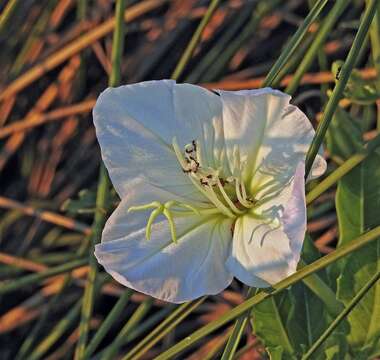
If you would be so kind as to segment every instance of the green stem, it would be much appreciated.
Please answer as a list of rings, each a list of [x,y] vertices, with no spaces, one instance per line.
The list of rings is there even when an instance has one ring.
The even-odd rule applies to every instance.
[[[286,87],[285,92],[291,95],[295,92],[299,85],[304,74],[307,72],[324,43],[327,37],[330,35],[331,31],[339,17],[350,2],[349,0],[337,0],[333,7],[329,12],[322,24],[312,44],[299,65],[289,85]]]
[[[351,73],[356,63],[359,54],[374,16],[376,12],[376,8],[379,3],[379,0],[370,0],[363,17],[349,53],[346,60],[341,69],[338,80],[324,112],[323,117],[317,129],[316,134],[309,149],[306,160],[305,174],[308,176],[315,158],[326,133],[326,132],[341,98],[342,98],[345,87],[349,79]]]
[[[371,46],[371,53],[374,67],[377,71],[377,76],[375,84],[377,91],[380,92],[380,5],[377,6],[377,12],[370,28],[370,33],[369,31]],[[377,107],[377,128],[380,132],[380,105],[378,102]]]
[[[119,318],[121,314],[124,310],[133,292],[128,288],[120,297],[108,315],[99,328],[86,349],[83,359],[88,359],[94,352],[104,338],[107,334],[114,322]]]
[[[78,20],[84,20],[86,17],[87,12],[88,8],[88,0],[77,0],[77,16]]]
[[[195,32],[192,37],[186,49],[178,63],[171,77],[172,79],[176,80],[180,77],[189,61],[199,41],[204,30],[212,16],[218,5],[221,0],[212,0],[207,10]]]
[[[264,80],[263,87],[272,86],[276,86],[281,79],[277,77],[281,70],[285,65],[294,53],[297,48],[300,44],[307,32],[310,26],[316,19],[326,4],[327,4],[328,0],[318,0],[305,19],[301,26],[299,26],[296,32],[290,40],[283,51],[282,51],[280,56],[271,69]]]
[[[349,314],[354,308],[374,285],[380,278],[380,271],[378,271],[360,290],[352,299],[348,305],[344,309],[334,320],[324,332],[311,347],[307,352],[302,358],[302,360],[308,360],[315,352],[319,347],[337,327],[345,317],[349,315]]]
[[[153,298],[147,298],[137,309],[126,323],[115,339],[112,343],[103,354],[100,360],[110,360],[115,359],[120,348],[125,342],[127,336],[133,328],[137,325],[150,309],[153,303]]]
[[[35,348],[31,354],[27,355],[27,359],[32,360],[36,360],[41,359],[44,355],[57,341],[67,330],[69,328],[73,325],[80,313],[81,303],[80,299],[71,309],[65,317],[58,322],[58,323],[45,339]]]
[[[110,182],[107,171],[103,163],[101,163],[99,177],[96,202],[96,211],[93,225],[92,248],[89,257],[90,270],[88,276],[82,306],[82,313],[79,331],[79,338],[75,353],[75,360],[81,360],[84,355],[94,303],[94,287],[96,282],[97,272],[97,262],[93,253],[95,244],[100,242],[102,232],[106,219],[106,215],[102,209],[105,208],[110,189]],[[121,71],[120,67],[122,54],[124,46],[124,18],[125,0],[118,0],[116,4],[115,23],[115,28],[113,37],[112,60],[112,70],[109,81],[109,86],[117,86],[121,77]]]
[[[236,307],[216,320],[204,326],[166,351],[154,359],[156,360],[165,360],[170,359],[198,341],[229,322],[235,319],[254,306],[260,303],[266,299],[277,294],[310,275],[324,268],[345,256],[359,249],[380,237],[380,225],[372,230],[360,236],[351,242],[342,246],[333,252],[302,268],[292,275],[284,279],[269,289],[265,289]]]
[[[3,10],[0,15],[0,34],[6,26],[10,18],[15,11],[17,7],[20,2],[20,0],[9,0],[9,1]]]
[[[35,274],[27,275],[19,279],[15,280],[11,280],[0,282],[0,295],[15,291],[27,286],[37,284],[46,279],[50,277],[54,276],[71,271],[75,269],[88,264],[88,258],[73,261],[69,263],[58,266]]]
[[[380,135],[378,135],[366,145],[362,152],[359,153],[352,156],[348,159],[340,166],[333,172],[308,193],[306,197],[306,204],[309,205],[310,204],[323,193],[336,183],[344,176],[348,173],[363,161],[380,145]]]
[[[203,76],[213,65],[231,42],[233,41],[242,25],[250,18],[252,10],[254,5],[252,4],[247,4],[243,9],[242,14],[239,14],[239,16],[233,16],[230,22],[219,38],[215,42],[209,50],[200,60],[197,64],[195,64],[190,74],[187,75],[185,81],[189,83],[197,83],[201,81],[206,81]]]
[[[235,323],[231,334],[228,339],[226,346],[222,355],[221,360],[231,360],[233,359],[238,346],[245,328],[248,322],[250,314],[250,311],[247,312],[238,318]],[[246,298],[250,298],[254,295],[255,289],[253,288],[249,288]]]
[[[343,304],[336,299],[336,295],[334,291],[316,274],[312,274],[302,280],[305,285],[324,303],[329,314],[333,317],[337,316],[342,310]],[[299,263],[299,269],[307,265],[301,259]]]
[[[148,335],[127,354],[121,360],[135,360],[139,359],[150,349],[159,341],[171,331],[191,313],[195,309],[202,304],[206,297],[204,297],[192,302],[188,302],[181,305],[174,311]]]

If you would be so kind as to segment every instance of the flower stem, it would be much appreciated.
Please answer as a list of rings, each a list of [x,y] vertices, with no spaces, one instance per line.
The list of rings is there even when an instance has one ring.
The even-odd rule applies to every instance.
[[[212,16],[218,5],[221,0],[212,0],[206,12],[197,28],[185,50],[178,63],[171,77],[174,80],[178,80],[179,76],[180,77],[189,61],[199,41],[204,30]]]
[[[354,308],[375,284],[380,278],[380,271],[378,271],[360,290],[352,299],[348,305],[344,309],[334,320],[324,332],[311,347],[307,352],[302,358],[302,360],[308,360],[315,352],[318,348],[328,337],[337,327],[345,317],[349,315],[349,314]]]
[[[204,326],[163,353],[156,357],[156,360],[165,360],[170,359],[222,326],[235,319],[255,305],[260,303],[270,297],[277,294],[303,279],[335,262],[345,256],[359,249],[380,237],[380,225],[348,243],[342,246],[333,252],[317,260],[311,264],[307,265],[295,273],[276,284],[270,289],[265,289],[220,317],[220,318]]]
[[[92,245],[89,256],[90,269],[87,280],[82,304],[81,319],[79,329],[79,338],[75,353],[75,360],[83,359],[93,310],[94,302],[94,290],[97,274],[97,262],[93,253],[95,244],[100,242],[102,230],[106,220],[106,214],[99,209],[105,208],[110,189],[110,181],[105,166],[102,162],[100,166],[99,178],[96,201],[96,210],[92,230]],[[121,66],[121,58],[124,46],[124,18],[125,0],[118,0],[116,3],[116,12],[115,17],[116,21],[113,39],[112,58],[112,72],[109,81],[109,86],[117,86],[121,77],[120,64]]]
[[[373,0],[369,1],[353,43],[346,60],[342,67],[339,75],[339,79],[328,102],[321,121],[317,129],[316,134],[309,149],[306,160],[305,175],[307,177],[312,167],[312,165],[317,154],[336,109],[339,104],[339,100],[342,98],[345,87],[349,79],[351,73],[356,63],[359,54],[362,47],[380,0]]]

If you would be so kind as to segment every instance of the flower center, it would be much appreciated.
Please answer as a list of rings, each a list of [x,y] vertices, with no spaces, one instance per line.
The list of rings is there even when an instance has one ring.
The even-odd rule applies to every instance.
[[[208,200],[214,206],[205,208],[205,204],[203,203],[196,206],[187,203],[176,201],[168,201],[163,204],[157,201],[142,205],[129,207],[128,212],[152,209],[146,227],[146,237],[148,241],[151,237],[151,228],[156,218],[160,215],[165,216],[168,222],[173,242],[177,243],[177,235],[174,220],[174,216],[185,216],[190,214],[203,215],[207,215],[222,214],[229,218],[234,219],[247,213],[251,217],[263,220],[263,224],[270,224],[277,228],[279,227],[279,214],[273,216],[273,211],[270,213],[266,211],[259,213],[254,209],[269,200],[265,199],[258,201],[247,195],[247,193],[242,174],[244,165],[240,158],[239,148],[236,145],[233,150],[232,175],[226,173],[223,167],[213,168],[205,165],[204,156],[199,142],[195,140],[185,146],[182,151],[175,137],[173,138],[172,145],[175,154],[184,174],[186,174],[192,183]],[[273,195],[273,182],[269,182],[256,191],[255,194],[264,189],[270,189],[269,195]],[[219,163],[223,164],[225,153],[224,149],[220,155]]]
[[[184,152],[181,151],[175,137],[172,144],[174,151],[184,173],[187,174],[193,184],[220,212],[228,217],[233,218],[243,214],[255,205],[255,201],[247,196],[246,188],[242,180],[241,171],[235,171],[235,176],[225,176],[222,166],[216,169],[204,165],[203,154],[200,144],[195,140],[185,146]],[[240,158],[235,150],[235,169],[241,169]],[[221,160],[225,155],[224,150],[221,155]]]

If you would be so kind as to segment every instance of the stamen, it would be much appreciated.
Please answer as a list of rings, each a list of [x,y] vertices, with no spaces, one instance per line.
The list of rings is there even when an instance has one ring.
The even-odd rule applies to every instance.
[[[240,184],[242,195],[245,201],[249,201],[248,200],[247,194],[245,186],[244,181],[240,181]]]
[[[240,215],[244,213],[243,211],[239,210],[231,200],[225,191],[220,181],[219,177],[217,177],[217,183],[219,190],[221,193],[223,197],[232,210],[237,214],[241,214]]]
[[[251,208],[253,205],[253,204],[247,201],[247,199],[244,184],[241,180],[240,182],[236,177],[235,179],[235,191],[237,196],[240,203],[247,208]]]
[[[226,207],[218,198],[210,185],[204,185],[208,187],[208,191],[204,189],[201,185],[199,185],[197,180],[199,180],[192,174],[190,174],[189,178],[197,189],[209,199],[222,213],[231,218],[235,218],[235,216],[231,211],[231,210]]]

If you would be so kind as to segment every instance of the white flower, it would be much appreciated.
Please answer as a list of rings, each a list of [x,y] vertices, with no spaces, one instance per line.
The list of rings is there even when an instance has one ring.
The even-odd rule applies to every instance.
[[[234,92],[220,91],[212,92],[197,86],[162,79],[105,90],[100,96],[94,110],[94,120],[103,158],[121,202],[106,224],[101,243],[96,246],[95,254],[100,264],[121,284],[163,300],[179,303],[205,295],[218,293],[227,287],[235,277],[251,287],[266,287],[296,272],[306,228],[306,214],[304,184],[304,160],[314,132],[308,118],[296,107],[289,104],[290,97],[282,92],[268,88]],[[325,172],[326,163],[319,155],[311,173],[314,178]]]

